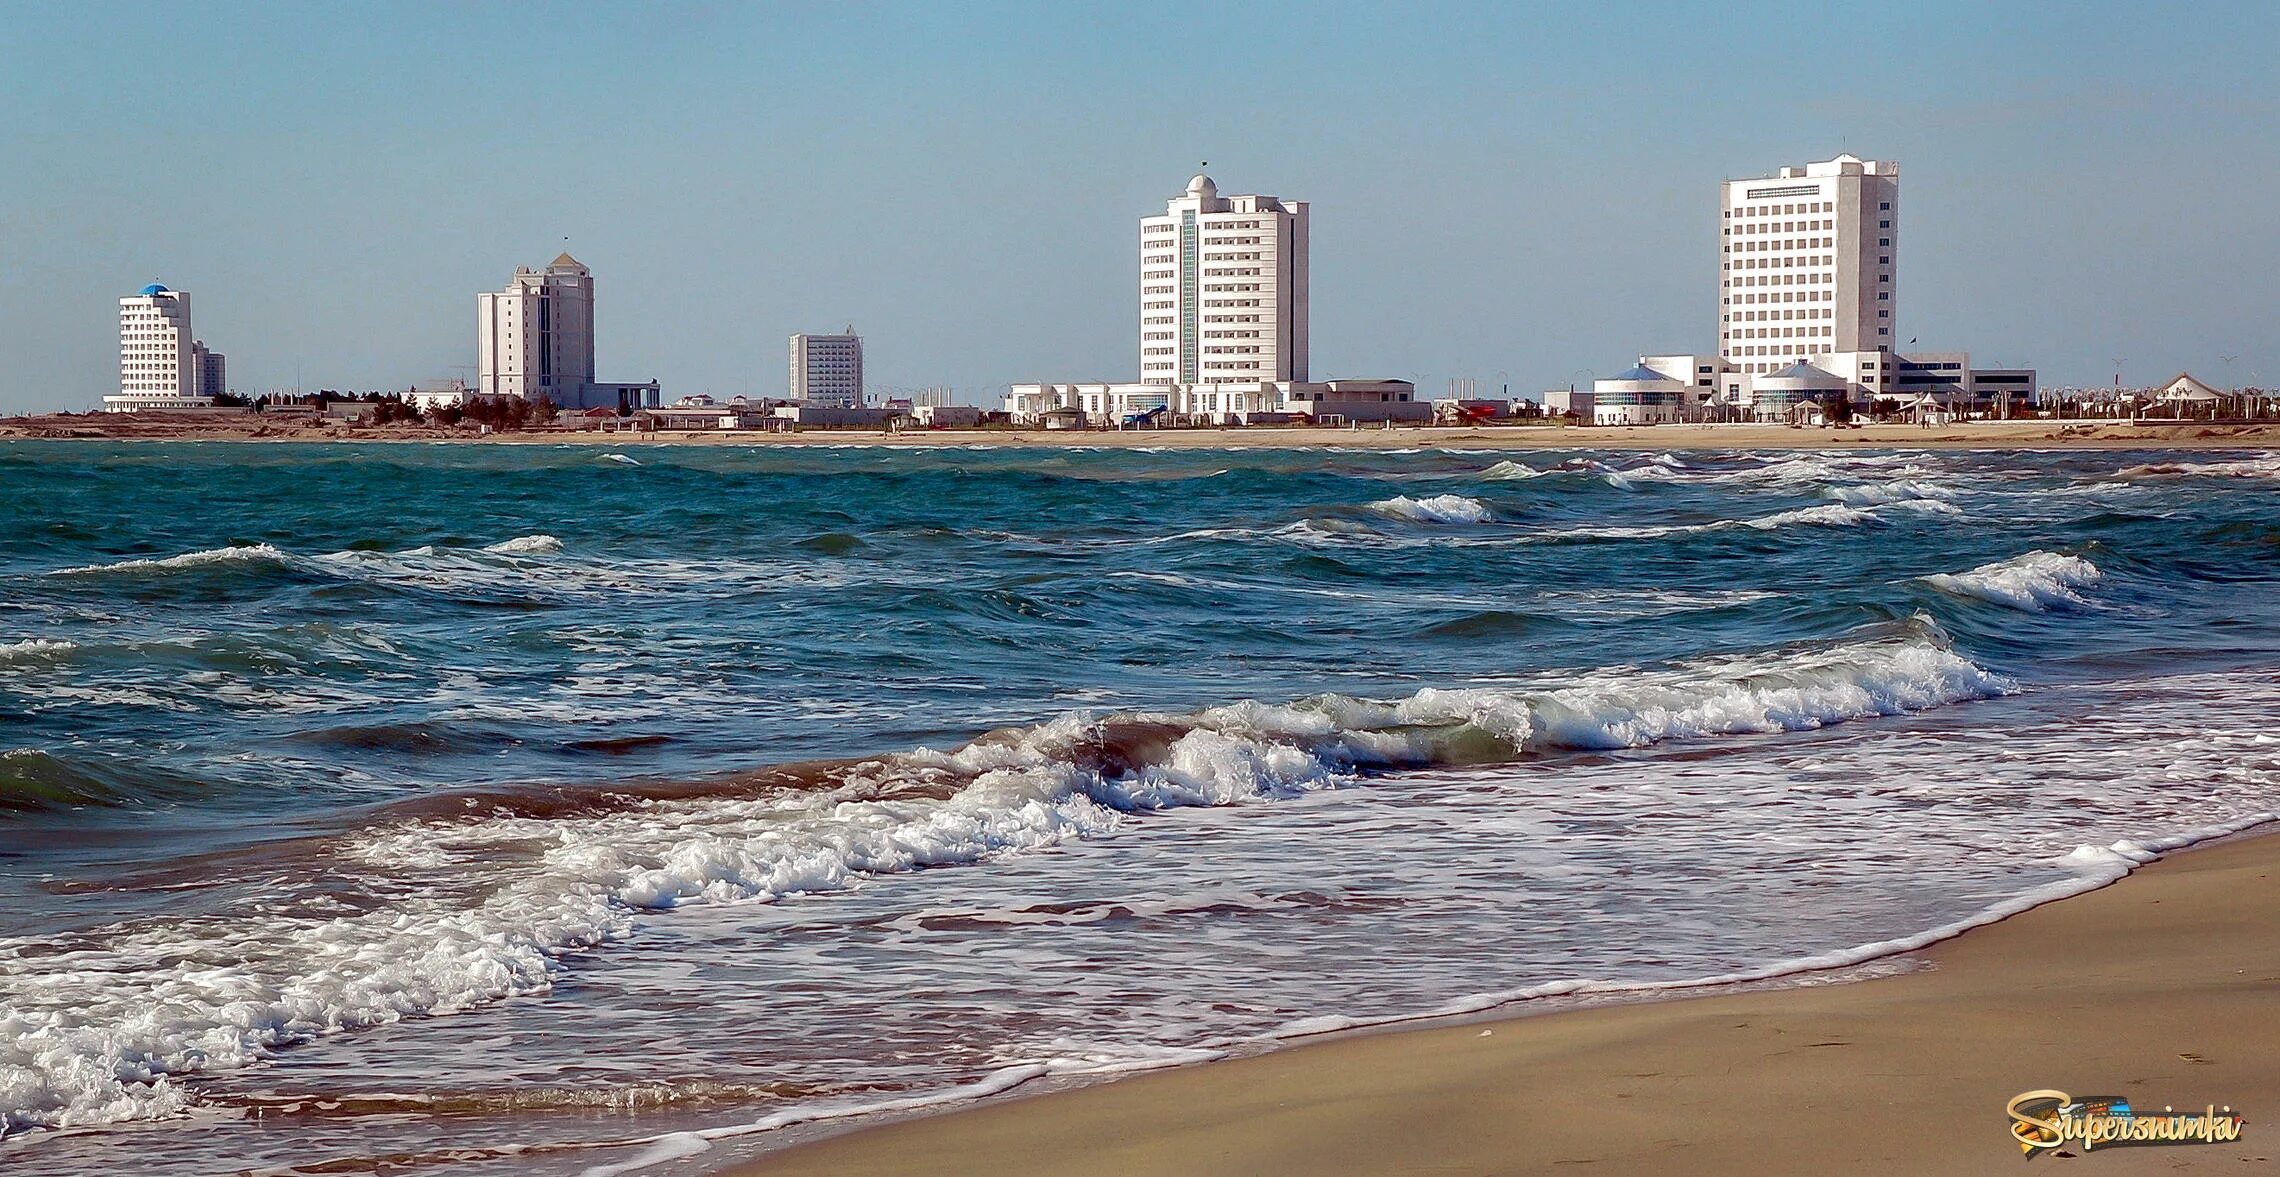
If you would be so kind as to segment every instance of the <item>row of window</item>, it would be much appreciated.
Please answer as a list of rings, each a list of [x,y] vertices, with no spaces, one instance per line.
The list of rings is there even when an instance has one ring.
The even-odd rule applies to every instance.
[[[1234,292],[1255,292],[1261,290],[1261,285],[1257,283],[1221,283],[1217,284],[1207,284],[1202,288],[1207,292],[1225,293]]]
[[[1726,333],[1729,337],[1747,339],[1820,337],[1833,335],[1833,328],[1828,326],[1813,326],[1809,327],[1765,328],[1735,328]]]
[[[1773,241],[1744,241],[1740,247],[1742,252],[1773,252],[1787,250],[1831,248],[1834,240],[1820,237],[1804,238],[1786,238]],[[1730,253],[1735,251],[1732,245],[1724,246],[1722,252]]]
[[[1726,235],[1762,235],[1775,233],[1808,232],[1833,230],[1834,225],[1831,221],[1816,219],[1803,222],[1769,222],[1745,224],[1737,230],[1730,227],[1724,231]]]
[[[1726,218],[1741,218],[1794,215],[1804,213],[1832,212],[1834,208],[1833,202],[1822,201],[1800,203],[1752,205],[1726,210]]]
[[[1260,338],[1262,333],[1256,330],[1214,330],[1203,332],[1204,338],[1211,339],[1251,339]]]
[[[1778,311],[1743,311],[1724,317],[1729,321],[1767,321],[1797,319],[1827,319],[1833,317],[1833,310],[1829,308],[1803,308]]]
[[[1807,290],[1806,291],[1764,292],[1731,296],[1722,301],[1729,305],[1740,304],[1744,305],[1804,301],[1833,301],[1833,290]]]

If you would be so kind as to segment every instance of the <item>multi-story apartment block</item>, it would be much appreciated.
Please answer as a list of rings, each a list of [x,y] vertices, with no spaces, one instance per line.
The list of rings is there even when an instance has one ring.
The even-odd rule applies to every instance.
[[[1828,161],[1781,169],[1771,177],[1726,181],[1722,186],[1719,309],[1719,352],[1741,375],[1761,375],[1837,353],[1888,353],[1895,345],[1898,164],[1841,155]]]
[[[104,396],[106,412],[127,412],[149,409],[204,407],[212,402],[199,394],[199,374],[195,355],[188,295],[153,282],[136,295],[119,299],[120,377],[118,394]]]
[[[844,333],[835,335],[813,334],[795,334],[789,338],[789,399],[824,408],[858,408],[864,405],[863,347],[861,338],[854,334],[851,325]]]
[[[1182,195],[1167,202],[1166,212],[1140,219],[1140,382],[1157,386],[1308,380],[1309,256],[1309,204],[1260,194],[1222,197],[1210,176],[1197,174]]]

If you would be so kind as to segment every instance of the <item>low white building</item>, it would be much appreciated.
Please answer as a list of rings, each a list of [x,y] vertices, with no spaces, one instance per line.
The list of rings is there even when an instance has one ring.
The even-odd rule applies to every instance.
[[[119,298],[120,377],[118,394],[104,396],[104,409],[109,412],[211,407],[212,397],[199,394],[200,378],[187,294],[153,282],[136,295]]]
[[[1851,386],[1844,377],[1822,370],[1802,360],[1778,371],[1750,377],[1750,408],[1755,421],[1772,423],[1788,422],[1800,406],[1821,404],[1850,396]]]
[[[1668,375],[1642,363],[1628,370],[1594,381],[1592,415],[1593,423],[1599,425],[1647,425],[1676,423],[1683,419],[1692,387],[1690,380]]]
[[[913,406],[910,411],[917,424],[929,428],[969,428],[979,425],[982,412],[981,407],[969,405],[920,403]]]
[[[1277,424],[1303,419],[1319,423],[1431,420],[1432,404],[1417,400],[1412,383],[1401,380],[1334,380],[1325,382],[1285,381],[1197,384],[1172,384],[1092,382],[1013,385],[1005,400],[1005,410],[1016,425],[1039,425],[1047,411],[1076,408],[1091,422],[1109,425],[1156,423],[1224,425]]]

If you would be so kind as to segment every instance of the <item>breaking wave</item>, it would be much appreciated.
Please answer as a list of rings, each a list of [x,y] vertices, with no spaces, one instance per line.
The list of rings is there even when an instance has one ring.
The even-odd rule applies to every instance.
[[[2102,581],[2105,574],[2087,559],[2038,549],[2010,559],[1983,565],[1962,573],[1924,576],[1923,582],[1948,593],[1970,597],[2028,612],[2044,612],[2054,607],[2089,608],[2092,603],[2078,591]]]
[[[1826,494],[1841,503],[1870,506],[1896,504],[1944,502],[1955,497],[1955,491],[1944,485],[1919,478],[1902,478],[1889,481],[1850,486],[1835,486],[1827,489]]]
[[[1494,518],[1488,506],[1478,500],[1455,494],[1442,494],[1421,499],[1401,496],[1368,504],[1369,509],[1386,515],[1418,522],[1436,524],[1469,524],[1489,522]]]
[[[744,778],[647,791],[535,792],[520,798],[435,797],[378,812],[368,828],[300,849],[324,857],[327,891],[248,913],[135,921],[71,943],[68,969],[56,966],[65,945],[32,936],[0,941],[0,1124],[7,1132],[168,1116],[191,1106],[179,1077],[251,1064],[294,1042],[547,990],[570,953],[625,937],[641,911],[841,889],[864,876],[959,864],[1113,831],[1136,812],[1263,802],[1346,785],[1362,774],[1408,767],[1504,762],[1533,753],[1649,746],[1666,741],[1802,730],[2006,694],[2014,683],[1959,656],[1926,618],[1827,643],[1642,668],[1610,667],[1525,686],[1430,688],[1394,701],[1323,695],[1280,704],[1249,700],[1192,712],[1073,713],[1034,727],[998,730],[948,752],[923,748],[870,760],[785,766]]]
[[[269,544],[262,543],[196,551],[162,558],[136,558],[105,564],[68,567],[49,573],[55,576],[114,574],[265,564],[285,567],[293,565],[295,557]]]

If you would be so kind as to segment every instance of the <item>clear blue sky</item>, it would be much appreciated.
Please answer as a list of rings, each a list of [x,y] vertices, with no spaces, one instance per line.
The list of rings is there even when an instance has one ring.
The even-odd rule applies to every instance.
[[[1203,158],[1222,187],[1314,202],[1314,374],[1410,376],[1434,394],[1460,374],[1527,393],[1626,366],[1639,352],[1709,349],[1714,333],[1716,181],[1846,151],[1903,164],[1899,337],[2040,369],[2053,382],[2149,381],[2186,367],[2213,381],[2280,383],[2280,5],[2261,3],[1535,5],[1031,4],[21,4],[0,0],[0,410],[90,406],[115,386],[115,299],[153,280],[192,292],[197,333],[230,356],[233,385],[384,388],[451,375],[474,362],[473,295],[568,247],[597,272],[602,379],[662,379],[668,392],[780,393],[787,333],[855,325],[867,338],[872,386],[954,385],[966,400],[993,399],[1010,380],[1134,377],[1135,220],[1175,193]]]

